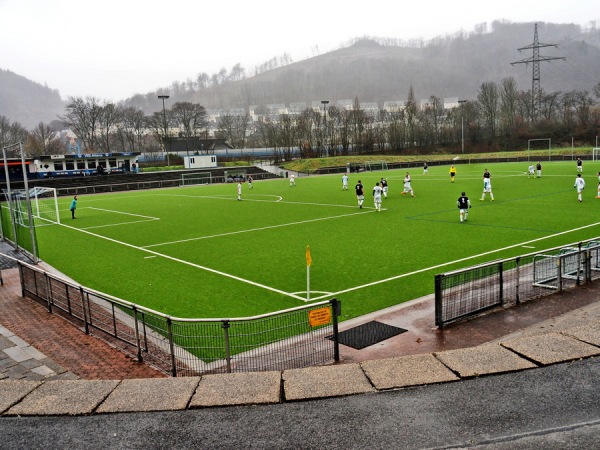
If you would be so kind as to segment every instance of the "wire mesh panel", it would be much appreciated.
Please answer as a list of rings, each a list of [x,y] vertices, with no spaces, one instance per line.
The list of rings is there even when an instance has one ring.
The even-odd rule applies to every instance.
[[[336,299],[249,318],[215,319],[190,319],[174,318],[72,283],[27,264],[19,262],[23,295],[28,295],[44,304],[48,310],[59,314],[78,326],[84,325],[86,333],[95,334],[112,343],[121,350],[153,365],[166,373],[176,376],[187,376],[208,373],[277,370],[302,367],[329,362],[339,358],[338,342],[329,338],[337,336]]]
[[[501,264],[491,264],[476,267],[466,270],[444,275],[441,279],[439,288],[443,294],[443,308],[436,312],[436,324],[450,322],[471,314],[474,311],[479,311],[502,304],[502,295]],[[438,290],[438,282],[436,282],[436,294]]]
[[[558,290],[600,278],[600,242],[596,239],[591,241],[577,243],[567,247],[548,249],[542,254],[528,254],[484,265],[467,268],[445,274],[435,275],[435,293],[436,325],[442,327],[446,324],[461,318],[478,314],[491,307],[516,303],[548,295]]]

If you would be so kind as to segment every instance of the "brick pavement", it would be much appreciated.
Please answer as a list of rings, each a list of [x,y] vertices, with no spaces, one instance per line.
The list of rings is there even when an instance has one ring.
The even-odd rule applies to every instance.
[[[90,380],[110,380],[140,378],[164,378],[166,375],[147,365],[136,361],[102,340],[86,334],[75,326],[56,315],[51,314],[32,299],[20,297],[20,285],[18,269],[2,270],[4,286],[0,287],[0,324],[5,330],[0,340],[0,378],[28,379],[32,380],[51,377],[66,378],[80,378]],[[47,375],[36,376],[32,370],[45,365],[51,372],[42,368],[37,369],[40,373]],[[7,357],[9,348],[17,356],[17,360]],[[27,358],[27,346],[36,357]],[[14,343],[4,334],[15,335]]]

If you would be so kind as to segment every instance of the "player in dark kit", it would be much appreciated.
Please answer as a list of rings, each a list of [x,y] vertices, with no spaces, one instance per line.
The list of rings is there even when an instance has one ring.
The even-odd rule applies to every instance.
[[[467,220],[468,216],[468,209],[472,207],[471,206],[469,198],[466,196],[465,192],[462,192],[460,197],[458,198],[457,203],[459,209],[460,215],[460,222],[462,223]]]
[[[387,198],[388,188],[388,183],[386,179],[385,178],[381,178],[380,184],[382,188],[383,198]]]
[[[364,201],[364,189],[360,179],[358,182],[355,187],[355,189],[358,205],[361,209]]]

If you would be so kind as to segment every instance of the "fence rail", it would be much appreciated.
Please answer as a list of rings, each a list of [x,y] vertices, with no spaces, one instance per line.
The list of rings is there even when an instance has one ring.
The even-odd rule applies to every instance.
[[[448,324],[467,317],[479,314],[489,309],[542,297],[571,286],[600,279],[600,241],[596,238],[592,240],[549,249],[541,253],[532,253],[508,259],[500,260],[435,276],[435,325],[441,328]]]
[[[58,276],[18,260],[22,295],[30,297],[44,305],[51,312],[60,315],[83,329],[88,334],[94,334],[112,342],[123,351],[149,363],[171,376],[190,376],[211,373],[281,370],[311,366],[339,360],[338,324],[337,319],[340,309],[339,302],[335,299],[253,317],[218,319],[196,319],[176,318],[73,283]]]

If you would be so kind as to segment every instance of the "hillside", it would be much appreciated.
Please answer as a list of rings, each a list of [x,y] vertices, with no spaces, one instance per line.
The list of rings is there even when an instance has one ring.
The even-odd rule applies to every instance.
[[[224,81],[216,85],[209,83],[209,87],[191,87],[180,81],[174,81],[169,91],[170,103],[188,101],[200,104],[210,109],[246,108],[251,105],[300,102],[310,103],[324,99],[332,101],[358,98],[360,102],[377,102],[380,106],[387,100],[405,101],[412,85],[417,101],[434,95],[441,98],[452,97],[475,99],[481,83],[492,81],[499,83],[503,78],[514,77],[519,89],[525,91],[531,88],[532,65],[510,63],[533,57],[531,50],[520,52],[516,49],[533,44],[534,24],[497,21],[489,25],[483,24],[476,32],[468,33],[461,32],[427,41],[393,42],[372,38],[356,39],[354,43],[344,48],[235,81]],[[540,56],[565,57],[567,60],[555,60],[541,63],[541,85],[546,92],[590,91],[600,80],[600,29],[583,30],[579,25],[540,23],[538,27],[539,42],[559,45],[540,49]],[[31,128],[41,121],[50,122],[65,111],[58,92],[28,80],[7,70],[0,70],[0,114]],[[125,106],[137,107],[149,114],[160,109],[156,90],[142,95],[136,95],[123,102]]]
[[[64,113],[64,102],[62,101],[58,91],[54,90],[7,70],[0,69],[0,116],[4,116],[8,118],[10,122],[17,122],[29,129],[33,128],[40,122],[49,123],[57,119],[57,115]]]
[[[397,45],[383,44],[374,39],[362,39],[347,47],[269,71],[256,76],[203,89],[180,90],[175,83],[171,93],[171,101],[186,101],[197,102],[208,108],[231,108],[276,103],[309,102],[322,99],[336,100],[357,98],[362,102],[377,102],[381,105],[386,100],[406,100],[409,88],[413,87],[417,99],[424,99],[434,95],[441,98],[448,97],[475,98],[482,83],[489,81],[499,82],[505,77],[514,77],[520,90],[531,89],[532,65],[510,63],[533,57],[531,49],[520,52],[516,49],[533,44],[534,23],[512,23],[497,21],[486,28],[469,34],[459,33],[425,42]],[[579,25],[539,23],[538,27],[539,43],[557,44],[559,48],[549,47],[540,49],[540,56],[565,57],[567,60],[555,60],[541,63],[541,83],[546,92],[590,91],[598,81],[596,73],[600,73],[600,30],[583,31]],[[128,99],[127,104],[139,107],[149,112],[157,109],[156,92]]]

